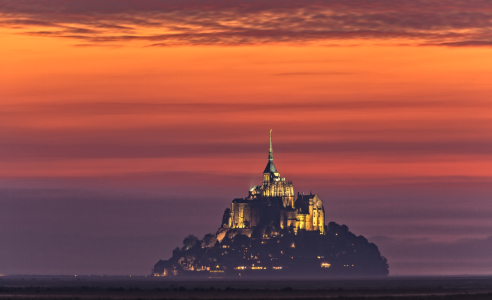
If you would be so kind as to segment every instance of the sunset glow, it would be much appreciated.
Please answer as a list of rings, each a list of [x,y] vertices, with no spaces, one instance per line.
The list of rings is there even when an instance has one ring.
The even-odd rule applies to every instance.
[[[62,190],[64,200],[82,190],[112,195],[131,194],[136,202],[141,194],[156,200],[179,196],[188,199],[206,198],[219,209],[261,180],[261,173],[267,158],[269,129],[273,129],[275,163],[282,175],[293,181],[298,191],[315,187],[325,202],[327,219],[343,223],[363,235],[381,239],[381,251],[387,254],[392,274],[438,274],[491,273],[490,255],[483,254],[475,264],[449,266],[452,255],[425,269],[399,254],[396,240],[401,239],[420,249],[425,242],[430,247],[445,247],[438,242],[454,244],[469,238],[478,243],[488,243],[492,234],[492,40],[492,6],[486,1],[320,1],[308,5],[303,1],[239,1],[235,7],[222,1],[0,1],[0,187],[5,199],[25,199],[11,191]],[[212,220],[202,222],[196,230],[215,231]],[[38,225],[21,225],[18,231],[27,232]],[[160,252],[170,252],[174,247],[173,240]],[[17,266],[9,265],[2,273],[14,272]],[[107,235],[124,234],[118,230],[108,229]],[[22,273],[34,270],[21,265]],[[16,226],[6,220],[3,228]],[[163,219],[162,230],[171,223]],[[193,227],[186,226],[182,237]]]

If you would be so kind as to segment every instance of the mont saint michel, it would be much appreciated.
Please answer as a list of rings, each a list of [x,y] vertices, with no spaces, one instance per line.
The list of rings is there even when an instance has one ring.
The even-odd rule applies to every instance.
[[[293,183],[281,177],[273,161],[272,133],[270,129],[270,143],[267,163],[262,175],[262,184],[252,187],[249,191],[247,197],[233,199],[229,208],[225,208],[220,227],[215,234],[206,234],[201,240],[191,234],[184,238],[182,247],[177,247],[169,260],[161,260],[153,266],[152,276],[219,277],[260,277],[264,276],[293,277],[342,277],[385,276],[389,274],[389,267],[386,259],[380,253],[377,246],[362,236],[358,236],[349,231],[348,226],[326,221],[330,211],[318,194],[295,193]]]

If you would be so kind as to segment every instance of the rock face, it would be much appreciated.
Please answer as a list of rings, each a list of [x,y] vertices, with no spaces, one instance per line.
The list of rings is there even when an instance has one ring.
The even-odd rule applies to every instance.
[[[170,260],[161,260],[154,266],[152,276],[279,276],[388,276],[388,265],[386,259],[381,256],[376,245],[368,242],[363,236],[357,236],[348,231],[348,227],[332,222],[325,226],[325,210],[322,199],[316,194],[305,195],[298,193],[295,200],[293,183],[281,178],[274,164],[271,137],[270,133],[270,144],[268,162],[263,174],[263,184],[250,189],[248,197],[234,199],[223,215],[221,225],[216,234],[208,234],[201,240],[191,235],[184,239],[182,248],[176,248]]]

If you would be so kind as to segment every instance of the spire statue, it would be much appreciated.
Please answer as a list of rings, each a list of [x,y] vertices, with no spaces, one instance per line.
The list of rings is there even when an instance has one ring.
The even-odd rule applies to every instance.
[[[270,140],[269,155],[269,161],[272,161],[273,159],[272,141],[271,132],[272,134],[272,128],[270,131]]]

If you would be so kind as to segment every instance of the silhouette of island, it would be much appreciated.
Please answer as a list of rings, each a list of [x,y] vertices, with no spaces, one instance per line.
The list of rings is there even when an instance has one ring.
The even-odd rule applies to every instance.
[[[261,277],[312,276],[347,277],[386,276],[390,272],[387,260],[381,255],[376,245],[368,242],[366,238],[351,233],[346,225],[340,225],[334,222],[325,225],[325,211],[322,200],[318,195],[298,193],[295,200],[293,184],[282,179],[273,162],[271,131],[268,162],[263,174],[263,184],[250,189],[248,197],[234,199],[230,207],[225,210],[222,220],[222,224],[216,234],[208,234],[201,240],[191,234],[184,239],[182,248],[176,248],[170,260],[160,260],[153,268],[152,275],[157,276],[232,277]]]

